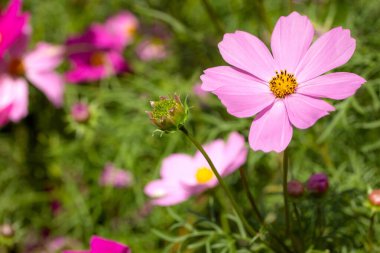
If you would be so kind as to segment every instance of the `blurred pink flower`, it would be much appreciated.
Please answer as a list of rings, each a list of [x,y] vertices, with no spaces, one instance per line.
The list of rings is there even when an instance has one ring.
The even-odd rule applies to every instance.
[[[208,94],[208,92],[207,92],[202,89],[202,85],[199,83],[198,83],[194,85],[193,90],[194,94],[200,98],[205,98]]]
[[[102,237],[97,236],[93,236],[91,239],[90,246],[90,250],[84,251],[74,251],[68,250],[70,251],[65,251],[62,253],[131,253],[131,251],[128,246],[122,244],[117,242],[102,238]]]
[[[136,52],[138,57],[143,61],[160,60],[165,59],[168,55],[167,49],[164,43],[164,41],[158,38],[154,38],[150,39],[147,39],[140,43],[137,47]]]
[[[105,27],[98,25],[92,25],[85,33],[68,39],[66,43],[67,47],[67,52],[72,65],[72,69],[66,73],[66,77],[69,82],[76,83],[99,80],[116,74],[131,71],[127,63],[124,59],[118,47],[119,40],[115,36],[111,36]]]
[[[29,41],[30,29],[26,27],[23,34],[20,35],[15,43],[9,49],[7,53],[0,62],[0,90],[4,92],[0,101],[0,121],[3,122],[2,117],[7,112],[8,116],[11,121],[17,122],[27,115],[28,111],[28,81],[37,88],[42,91],[54,106],[58,107],[62,106],[64,90],[64,81],[62,76],[55,72],[55,68],[60,64],[63,58],[64,50],[61,46],[55,46],[42,42],[38,43],[36,47],[33,51],[27,52],[27,46]]]
[[[85,122],[89,119],[90,115],[90,112],[89,107],[86,103],[80,102],[73,104],[71,108],[71,117],[77,122],[81,123]]]
[[[201,77],[203,82],[202,88],[217,95],[229,113],[237,117],[251,117],[257,114],[251,126],[249,137],[249,142],[252,149],[267,152],[271,151],[282,152],[288,145],[292,137],[294,127],[304,129],[311,127],[317,120],[333,111],[334,107],[320,98],[327,98],[339,100],[352,96],[366,80],[353,73],[343,72],[323,74],[346,63],[354,53],[356,42],[350,35],[350,31],[338,27],[331,30],[322,36],[311,45],[314,34],[314,29],[309,19],[294,12],[288,16],[280,18],[275,26],[271,40],[272,54],[261,40],[248,33],[240,31],[233,33],[225,34],[223,40],[219,44],[219,50],[224,60],[233,66],[221,66],[207,69]]]
[[[128,45],[132,43],[136,35],[139,25],[138,19],[130,12],[126,11],[123,11],[111,17],[105,22],[104,26],[111,35],[115,37],[115,42],[117,42],[116,48],[122,50]]]
[[[8,49],[21,33],[23,28],[26,23],[28,18],[28,14],[21,13],[21,9],[22,1],[20,0],[11,0],[9,5],[7,9],[0,15],[0,57],[2,57],[3,53]]]
[[[209,188],[215,187],[218,182],[207,162],[199,151],[193,156],[182,154],[173,154],[163,160],[161,171],[161,179],[153,181],[146,185],[145,189],[145,193],[149,196],[153,198],[152,205],[168,206],[177,204],[186,200],[191,196],[200,193]],[[233,131],[226,142],[220,139],[218,139],[204,146],[204,148],[214,163],[218,171],[222,177],[229,175],[246,162],[247,150],[243,136]]]
[[[132,174],[129,172],[122,169],[117,168],[112,164],[110,163],[105,166],[102,174],[99,180],[100,185],[105,186],[111,186],[117,188],[124,188],[130,186],[132,183]]]

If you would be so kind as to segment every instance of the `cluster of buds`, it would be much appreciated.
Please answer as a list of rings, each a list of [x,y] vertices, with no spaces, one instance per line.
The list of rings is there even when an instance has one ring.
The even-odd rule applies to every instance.
[[[182,126],[183,126],[187,118],[187,114],[188,110],[186,106],[182,103],[178,95],[174,95],[172,98],[168,97],[160,97],[160,100],[156,101],[151,101],[150,103],[153,111],[148,111],[147,113],[149,117],[153,124],[157,126],[163,132],[167,133],[178,130]]]
[[[323,196],[328,190],[329,186],[329,181],[327,176],[323,173],[315,173],[317,174],[312,174],[309,178],[306,184],[306,188],[307,190],[312,196],[319,197]],[[293,180],[288,182],[287,187],[287,191],[289,195],[290,196],[296,198],[302,197],[303,196],[305,192],[305,188],[303,183],[297,180]]]

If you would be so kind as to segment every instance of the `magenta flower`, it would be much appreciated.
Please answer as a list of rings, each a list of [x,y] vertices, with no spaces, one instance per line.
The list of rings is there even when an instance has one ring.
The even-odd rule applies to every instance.
[[[21,11],[22,0],[11,0],[11,1],[8,7],[0,16],[0,57],[2,57],[4,52],[8,49],[21,33],[23,28],[26,23],[28,18],[28,14],[22,14]]]
[[[164,41],[158,38],[152,38],[154,39],[149,39],[145,40],[138,45],[136,51],[138,57],[143,61],[161,60],[166,58],[168,55],[167,49],[164,43]]]
[[[314,29],[309,19],[294,12],[288,16],[279,18],[272,35],[271,42],[272,55],[262,41],[248,33],[239,31],[225,35],[223,39],[219,44],[219,50],[224,60],[233,66],[221,66],[207,69],[201,77],[202,81],[202,88],[217,95],[229,113],[237,117],[250,117],[257,115],[252,124],[249,136],[249,142],[252,149],[267,152],[272,151],[281,152],[289,145],[293,132],[293,126],[300,129],[310,128],[317,120],[333,111],[334,107],[321,99],[326,98],[339,100],[352,96],[365,81],[362,77],[352,73],[343,72],[323,74],[346,63],[352,56],[356,45],[355,41],[350,35],[350,31],[337,27],[324,34],[311,45],[314,34]]]
[[[64,81],[61,75],[55,72],[55,68],[62,62],[64,51],[62,47],[40,42],[33,51],[27,52],[27,47],[29,39],[30,29],[27,27],[24,32],[10,48],[0,63],[0,90],[5,92],[1,95],[4,96],[0,101],[0,120],[2,123],[2,116],[7,114],[11,121],[17,122],[27,115],[28,111],[28,81],[37,88],[42,91],[54,106],[58,107],[62,106],[64,90]],[[1,106],[3,100],[7,102],[8,106]]]
[[[105,186],[111,186],[117,188],[124,188],[130,186],[132,183],[132,175],[130,172],[120,169],[116,168],[113,164],[110,163],[105,166],[102,174],[99,180],[100,185]]]
[[[145,193],[149,196],[153,198],[152,205],[168,206],[177,204],[186,200],[191,196],[200,193],[209,188],[215,187],[218,182],[207,162],[199,151],[193,156],[182,154],[173,154],[163,160],[161,171],[161,179],[153,181],[146,185],[145,189]],[[235,132],[231,134],[226,142],[220,139],[214,141],[204,146],[204,148],[214,163],[220,175],[224,177],[230,174],[240,167],[246,161],[247,149],[244,144],[244,137]]]
[[[139,26],[139,23],[136,17],[130,12],[126,11],[123,11],[111,17],[105,22],[104,26],[111,35],[115,37],[114,42],[119,44],[114,46],[122,50],[128,45],[132,43],[134,39]]]
[[[131,253],[131,251],[128,246],[122,244],[117,242],[113,241],[97,236],[93,236],[91,239],[90,246],[90,250],[84,251],[65,251],[62,253]]]
[[[117,74],[130,71],[129,67],[118,48],[119,41],[116,36],[111,36],[105,27],[98,25],[93,25],[82,35],[76,36],[68,39],[67,43],[69,58],[72,64],[72,68],[66,75],[67,80],[73,83],[77,83],[89,81],[95,81]]]

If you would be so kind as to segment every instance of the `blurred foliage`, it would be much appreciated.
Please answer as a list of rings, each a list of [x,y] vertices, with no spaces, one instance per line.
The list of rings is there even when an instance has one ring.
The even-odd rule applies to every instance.
[[[34,42],[42,40],[60,44],[70,35],[82,32],[91,22],[102,22],[109,16],[123,9],[131,10],[145,26],[159,23],[166,26],[172,35],[169,41],[170,56],[163,61],[141,62],[136,58],[134,51],[136,43],[126,50],[125,56],[134,68],[134,73],[85,85],[67,85],[64,108],[59,110],[53,108],[37,90],[31,90],[30,115],[19,124],[9,124],[0,131],[0,223],[11,223],[16,232],[12,239],[0,238],[0,244],[14,252],[21,252],[25,244],[35,241],[43,242],[54,236],[69,236],[82,242],[84,249],[91,234],[97,234],[126,243],[136,252],[271,252],[261,241],[269,231],[262,231],[256,238],[248,238],[229,206],[220,196],[219,188],[212,190],[183,204],[170,208],[150,207],[143,191],[144,184],[158,177],[161,159],[174,152],[195,153],[194,148],[179,134],[152,136],[154,129],[145,113],[149,106],[148,101],[175,92],[188,97],[191,108],[190,129],[200,141],[205,142],[225,136],[232,131],[239,131],[247,136],[251,119],[238,119],[228,115],[225,109],[215,97],[199,98],[193,94],[193,86],[198,82],[201,72],[208,67],[225,64],[218,52],[217,45],[225,31],[244,30],[259,36],[268,42],[270,34],[263,21],[258,3],[264,2],[271,28],[280,15],[287,15],[292,8],[310,17],[320,34],[335,26],[342,26],[350,29],[357,42],[357,50],[352,59],[340,70],[356,72],[369,80],[353,97],[344,101],[332,102],[338,109],[306,131],[296,130],[290,148],[291,176],[305,182],[311,173],[323,171],[329,175],[331,190],[324,199],[306,197],[295,204],[302,214],[301,234],[296,235],[301,246],[312,245],[307,253],[338,252],[370,252],[367,236],[371,212],[366,203],[367,189],[380,187],[380,116],[380,35],[380,2],[376,0],[294,0],[292,6],[286,0],[233,0],[204,1],[200,0],[114,0],[110,1],[92,0],[25,0],[23,8],[31,13]],[[260,208],[272,225],[282,234],[281,155],[250,152],[246,167],[251,189],[259,202]],[[99,186],[98,179],[107,161],[133,172],[135,185],[125,190]],[[75,123],[70,116],[70,106],[78,101],[87,101],[91,107],[91,120],[85,124]],[[250,221],[257,226],[238,178],[236,173],[227,179]],[[58,216],[51,211],[51,204],[58,200],[62,206]],[[372,252],[379,252],[380,225],[377,221],[375,228],[377,235],[377,249],[372,247]],[[223,205],[229,212],[221,211]]]

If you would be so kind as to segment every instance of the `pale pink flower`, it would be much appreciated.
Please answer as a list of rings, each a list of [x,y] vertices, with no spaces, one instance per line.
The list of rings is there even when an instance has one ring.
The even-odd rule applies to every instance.
[[[151,39],[147,39],[142,42],[137,46],[136,51],[138,57],[143,61],[161,60],[166,58],[168,55],[167,49],[165,43],[164,45],[164,41],[158,38],[153,38]]]
[[[323,74],[346,63],[354,53],[356,42],[350,35],[350,31],[339,27],[333,29],[323,35],[311,45],[314,34],[314,29],[309,19],[295,12],[288,16],[279,18],[272,35],[271,42],[272,54],[261,40],[251,34],[241,31],[225,34],[223,39],[219,44],[219,50],[224,60],[233,66],[221,66],[207,69],[201,77],[203,82],[202,88],[217,95],[229,113],[237,117],[250,117],[257,115],[252,124],[249,136],[249,142],[252,149],[267,152],[272,151],[281,152],[289,145],[293,132],[293,126],[300,129],[310,128],[317,120],[335,109],[321,98],[326,98],[339,100],[352,96],[366,80],[354,73],[342,72]]]
[[[118,41],[118,48],[121,50],[126,46],[132,43],[136,35],[139,26],[139,22],[137,18],[131,12],[123,11],[111,17],[105,22],[104,26],[108,31],[112,35],[115,37],[115,42]]]
[[[129,247],[123,244],[113,241],[97,236],[93,236],[91,239],[90,246],[90,250],[82,251],[73,251],[71,250],[67,251],[62,252],[64,253],[131,253],[131,251]]]
[[[215,187],[218,183],[216,178],[202,154],[198,151],[194,156],[183,154],[173,154],[163,160],[161,171],[161,179],[153,181],[146,185],[145,189],[145,193],[149,196],[153,198],[152,205],[168,206],[173,205],[183,202],[193,195],[198,194],[209,188]],[[215,165],[217,170],[222,177],[229,175],[246,162],[247,150],[244,143],[244,137],[235,132],[230,134],[228,140],[224,141],[220,139],[214,141],[204,146],[204,148]]]
[[[117,188],[124,188],[130,186],[132,183],[132,174],[128,171],[121,169],[117,168],[112,164],[110,163],[105,166],[102,174],[99,180],[100,185],[105,186],[111,186]]]
[[[18,37],[21,33],[23,28],[26,23],[28,18],[28,14],[21,13],[21,9],[22,1],[20,0],[11,0],[9,6],[4,12],[0,14],[0,57],[2,57],[3,53],[9,48]]]
[[[8,51],[0,63],[0,90],[4,91],[0,100],[0,122],[5,111],[9,110],[8,115],[11,121],[17,122],[27,115],[28,111],[28,81],[34,85],[38,89],[42,91],[54,106],[58,107],[62,106],[64,89],[64,81],[62,76],[55,72],[55,68],[62,62],[64,51],[62,47],[52,45],[42,42],[38,43],[36,47],[33,51],[28,52],[27,47],[29,39],[29,28],[25,28],[25,33],[21,35]],[[3,106],[7,103],[10,107]]]

